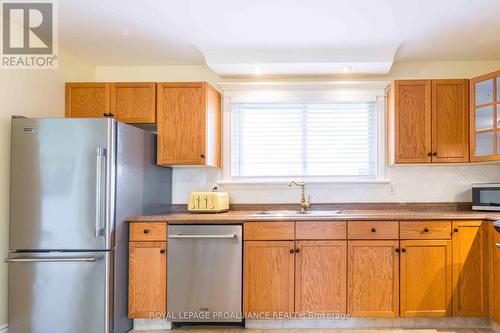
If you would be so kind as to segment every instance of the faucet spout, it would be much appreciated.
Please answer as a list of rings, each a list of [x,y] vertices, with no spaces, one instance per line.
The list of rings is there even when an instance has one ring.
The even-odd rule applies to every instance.
[[[290,187],[292,187],[292,185],[296,185],[296,186],[300,187],[301,191],[300,200],[300,212],[302,213],[306,213],[308,208],[310,207],[310,203],[305,197],[305,182],[290,181],[288,185]]]

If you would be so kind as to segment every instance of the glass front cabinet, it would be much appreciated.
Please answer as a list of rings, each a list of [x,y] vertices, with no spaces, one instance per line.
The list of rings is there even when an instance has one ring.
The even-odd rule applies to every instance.
[[[470,112],[471,120],[470,125],[471,161],[487,161],[500,160],[500,70],[496,72],[481,76],[470,80]]]

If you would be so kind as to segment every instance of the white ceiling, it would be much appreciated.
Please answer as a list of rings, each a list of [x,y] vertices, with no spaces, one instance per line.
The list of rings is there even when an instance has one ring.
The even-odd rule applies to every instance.
[[[393,61],[500,60],[500,0],[262,0],[78,0],[59,1],[60,45],[98,65],[146,65],[207,64],[221,75],[251,75],[256,66],[265,74],[339,74],[342,66],[350,65],[353,73],[387,73]]]

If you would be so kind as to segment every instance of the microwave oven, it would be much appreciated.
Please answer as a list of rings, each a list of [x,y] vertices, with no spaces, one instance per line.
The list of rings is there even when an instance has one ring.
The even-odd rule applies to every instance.
[[[472,209],[475,210],[496,211],[500,211],[500,183],[480,183],[472,185]]]

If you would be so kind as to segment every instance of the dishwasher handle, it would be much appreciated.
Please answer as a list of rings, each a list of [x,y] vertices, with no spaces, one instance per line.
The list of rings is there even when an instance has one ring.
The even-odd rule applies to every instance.
[[[175,234],[169,235],[169,239],[232,239],[237,237],[237,235],[233,233],[234,234]]]

